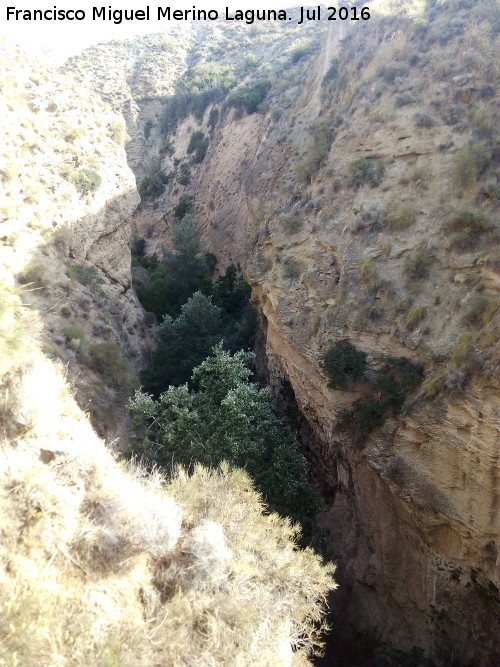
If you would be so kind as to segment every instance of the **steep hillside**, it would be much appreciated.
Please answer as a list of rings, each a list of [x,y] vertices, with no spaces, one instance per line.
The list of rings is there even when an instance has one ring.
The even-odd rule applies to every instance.
[[[192,51],[168,73],[154,100],[142,93],[156,87],[157,71],[148,79],[148,58],[127,56],[140,76],[128,79],[122,96],[135,104],[135,126],[123,107],[132,136],[131,164],[136,166],[138,150],[151,165],[147,173],[136,167],[143,201],[133,223],[152,253],[167,241],[172,209],[183,194],[192,194],[208,247],[217,255],[221,270],[230,262],[238,263],[251,283],[265,338],[267,373],[276,390],[289,380],[303,421],[304,439],[317,479],[332,502],[322,521],[332,531],[331,548],[340,565],[342,590],[334,599],[334,609],[356,627],[374,628],[401,648],[422,647],[437,663],[490,665],[498,661],[498,392],[498,23],[494,2],[408,2],[378,2],[369,22],[316,26],[308,33],[285,29],[280,37],[270,29],[238,28],[238,35],[223,28],[193,34]],[[332,388],[320,358],[337,341],[345,339],[368,355],[364,381]],[[387,403],[387,355],[423,365],[423,382],[408,391],[404,405]],[[116,47],[112,43],[82,56],[80,70],[92,55],[95,83],[103,90],[97,72]],[[214,59],[219,67],[216,79],[200,86],[197,78]]]
[[[133,380],[134,373],[122,356],[139,367],[148,352],[148,338],[143,323],[144,312],[131,288],[129,218],[139,202],[134,176],[127,164],[124,148],[126,133],[124,121],[73,81],[30,59],[10,44],[1,43],[1,107],[4,127],[0,167],[2,197],[1,216],[1,282],[11,285],[15,276],[22,287],[24,302],[39,312],[46,326],[42,335],[44,348],[51,357],[63,361],[75,385],[81,406],[90,411],[101,433],[111,439],[122,432],[120,420],[110,419],[108,404],[123,405],[123,392]],[[100,359],[104,355],[111,361],[104,372]]]

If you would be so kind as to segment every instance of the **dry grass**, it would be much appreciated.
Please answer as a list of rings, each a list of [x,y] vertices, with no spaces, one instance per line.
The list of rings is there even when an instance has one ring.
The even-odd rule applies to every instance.
[[[10,370],[26,361],[31,344],[31,338],[29,330],[29,314],[15,291],[0,282],[0,378]]]
[[[387,207],[387,220],[389,229],[393,231],[401,231],[406,229],[415,222],[416,218],[415,210],[411,207],[406,206],[400,207],[393,203]]]
[[[371,287],[376,287],[379,283],[379,273],[376,265],[373,259],[368,258],[362,261],[358,269],[358,279],[363,282],[366,286]]]
[[[407,313],[405,320],[405,324],[406,328],[412,330],[416,328],[425,318],[427,314],[426,308],[422,306],[418,306]]]

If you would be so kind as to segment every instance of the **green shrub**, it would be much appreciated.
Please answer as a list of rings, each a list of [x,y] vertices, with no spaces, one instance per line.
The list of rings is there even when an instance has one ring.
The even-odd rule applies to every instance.
[[[426,317],[427,312],[426,307],[420,306],[413,309],[408,312],[405,321],[405,325],[407,329],[412,330]]]
[[[100,187],[102,180],[100,174],[93,170],[87,168],[83,168],[71,174],[70,181],[81,195],[96,191]]]
[[[198,62],[188,70],[182,79],[178,82],[176,93],[166,101],[162,125],[163,132],[169,133],[173,131],[179,121],[193,113],[198,120],[202,120],[206,109],[210,104],[222,102],[228,91],[236,85],[236,80],[232,66],[221,65],[214,62]]]
[[[311,46],[301,46],[296,48],[291,52],[290,61],[292,65],[296,64],[298,62],[303,58],[311,53],[313,50]]]
[[[219,117],[219,111],[216,107],[212,108],[209,115],[207,124],[209,128],[213,131],[218,121]]]
[[[267,80],[261,80],[250,86],[242,87],[230,93],[227,99],[227,105],[246,110],[247,114],[255,113],[267,95],[272,86],[271,81]]]
[[[127,391],[131,385],[133,376],[129,366],[122,356],[121,349],[115,341],[111,340],[104,341],[90,344],[87,351],[85,362],[89,368],[101,376],[108,385],[118,390]]]
[[[191,176],[189,165],[188,165],[184,163],[180,165],[180,174],[177,178],[178,182],[182,185],[186,186],[189,184]]]
[[[466,210],[462,210],[457,212],[445,226],[445,231],[452,233],[450,240],[451,246],[460,250],[465,250],[475,248],[481,241],[485,240],[489,237],[494,228],[492,224],[485,215],[475,213]]]
[[[382,161],[370,159],[365,156],[363,156],[351,162],[348,167],[350,183],[358,187],[359,187],[367,182],[373,186],[379,185],[383,178],[385,168]]]
[[[318,171],[329,154],[333,138],[332,120],[328,118],[320,118],[310,126],[309,131],[311,137],[310,144],[304,153],[296,169],[298,177],[305,182],[309,181],[314,174]]]
[[[48,281],[46,273],[46,268],[41,264],[33,262],[29,262],[23,267],[22,271],[17,274],[17,280],[24,285],[33,289],[44,287],[48,286]]]
[[[209,143],[209,139],[204,136],[203,132],[197,131],[191,134],[189,143],[187,149],[187,154],[195,153],[192,159],[193,164],[201,163],[205,156]]]
[[[67,343],[69,343],[72,341],[77,341],[79,347],[81,346],[85,338],[85,333],[82,328],[76,325],[72,324],[68,324],[61,328],[61,333],[64,337]]]
[[[138,392],[129,404],[137,425],[141,430],[132,452],[170,470],[172,463],[181,463],[191,469],[197,461],[212,468],[224,460],[233,466],[244,468],[252,477],[270,509],[310,525],[318,508],[318,497],[307,479],[307,465],[295,436],[272,412],[270,393],[249,380],[251,373],[249,365],[254,355],[240,350],[233,357],[217,345],[210,356],[193,371],[190,391],[187,386],[171,387],[156,401],[149,396]]]
[[[351,409],[343,411],[338,422],[338,428],[341,430],[353,429],[355,438],[357,444],[367,436],[373,428],[383,423],[384,419],[384,408],[381,402],[377,400],[374,396],[369,395],[356,400]]]
[[[194,197],[189,195],[185,195],[180,198],[178,203],[174,209],[174,216],[179,220],[183,219],[186,214],[190,212],[193,206]]]
[[[382,424],[388,413],[398,414],[403,406],[407,392],[417,387],[421,382],[423,375],[423,367],[404,357],[383,357],[383,365],[377,372],[371,385],[371,393],[355,401],[351,408],[341,414],[338,425],[341,430],[353,430],[354,442],[359,445],[366,437],[373,428]]]
[[[378,377],[389,376],[393,384],[397,384],[404,392],[414,389],[420,384],[423,376],[423,367],[421,363],[416,363],[405,357],[397,357],[387,356],[383,358],[383,367],[376,376],[373,386],[377,388]]]
[[[165,257],[162,261],[155,257],[148,257],[133,256],[133,278],[138,297],[145,310],[153,312],[159,320],[166,314],[174,316],[179,314],[181,307],[192,294],[199,290],[207,291],[209,283],[205,278],[206,266],[202,256],[201,231],[195,219],[187,213],[182,219],[176,221],[172,228],[171,240],[172,250],[165,253]]]
[[[71,279],[75,279],[83,285],[87,286],[93,294],[103,296],[104,294],[100,286],[100,285],[104,284],[104,280],[99,276],[98,270],[93,266],[73,265],[67,268],[66,273]]]
[[[245,55],[244,65],[245,69],[249,70],[250,69],[254,69],[258,67],[259,63],[258,59],[256,55],[252,53],[250,53]]]
[[[168,177],[162,172],[159,170],[145,177],[141,182],[138,190],[142,200],[155,198],[160,196],[165,190],[165,186],[168,181]]]
[[[321,366],[326,373],[329,379],[328,387],[335,388],[345,387],[362,379],[366,368],[366,353],[360,350],[353,345],[346,339],[331,343],[327,350],[320,358]]]

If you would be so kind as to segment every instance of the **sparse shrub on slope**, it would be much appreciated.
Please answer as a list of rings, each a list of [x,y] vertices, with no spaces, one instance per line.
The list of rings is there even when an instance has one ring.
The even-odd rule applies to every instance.
[[[185,195],[180,198],[178,203],[174,209],[174,214],[177,219],[180,220],[185,217],[186,214],[190,212],[193,206],[193,197],[189,195]]]
[[[210,104],[223,101],[228,91],[236,85],[236,81],[233,68],[216,62],[200,62],[188,70],[180,82],[174,95],[168,99],[165,108],[164,116],[162,120],[162,128],[164,132],[169,133],[173,131],[179,121],[191,113],[199,120],[202,120],[206,110]]]
[[[69,278],[75,279],[83,285],[87,286],[93,295],[103,296],[103,292],[101,286],[104,282],[95,266],[88,266],[75,264],[68,267],[66,272]]]
[[[189,143],[187,149],[187,154],[194,154],[192,160],[193,164],[197,164],[202,162],[205,156],[209,143],[209,139],[205,137],[204,133],[200,131],[196,131],[191,134]]]
[[[138,189],[142,200],[152,199],[159,196],[164,192],[166,183],[168,182],[168,177],[160,170],[159,166],[151,167],[150,172],[141,182]]]
[[[450,244],[455,248],[459,250],[465,250],[474,248],[481,242],[491,237],[495,228],[484,214],[475,213],[467,210],[462,210],[453,215],[449,222],[445,226],[446,232],[451,233],[450,240]]]
[[[310,137],[310,144],[304,153],[296,169],[298,177],[305,182],[309,181],[312,177],[320,168],[328,156],[333,139],[333,134],[332,120],[329,118],[320,118],[313,123],[309,129]]]
[[[366,353],[358,349],[347,340],[341,340],[329,345],[328,349],[321,357],[321,364],[329,378],[329,387],[334,388],[345,387],[363,378],[366,365]]]
[[[228,96],[227,101],[228,106],[231,106],[245,110],[247,114],[251,114],[257,111],[259,106],[264,100],[272,86],[271,82],[268,80],[261,80],[250,86],[242,87],[234,91]]]
[[[381,160],[373,160],[363,156],[351,162],[348,167],[349,173],[349,177],[351,184],[359,187],[366,183],[368,183],[374,187],[379,185],[382,181],[385,169],[384,164]]]
[[[102,182],[102,179],[99,173],[91,169],[83,168],[71,174],[70,180],[81,195],[96,191],[100,186]]]
[[[85,362],[88,367],[103,377],[104,381],[110,386],[118,390],[127,391],[133,383],[133,375],[130,367],[127,362],[123,359],[121,350],[118,344],[112,340],[106,340],[90,344],[86,353]]]
[[[474,144],[467,144],[457,151],[453,159],[451,175],[453,184],[459,194],[464,189],[472,187],[478,181],[480,177],[487,169],[491,162],[492,150],[490,146],[480,143]]]

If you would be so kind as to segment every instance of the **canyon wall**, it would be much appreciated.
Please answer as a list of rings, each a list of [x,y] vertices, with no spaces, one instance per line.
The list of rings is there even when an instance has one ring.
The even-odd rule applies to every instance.
[[[185,33],[99,46],[70,61],[65,69],[83,88],[100,94],[127,123],[127,157],[139,183],[160,173],[169,181],[158,196],[146,197],[129,221],[153,254],[167,244],[175,206],[181,196],[191,195],[208,249],[218,257],[218,271],[235,262],[249,281],[265,341],[267,371],[276,395],[287,380],[308,430],[304,442],[314,477],[329,502],[320,522],[329,531],[328,546],[338,564],[340,588],[332,597],[333,624],[375,630],[403,651],[419,646],[438,664],[494,665],[500,661],[497,642],[499,613],[498,346],[498,75],[498,30],[491,2],[455,2],[446,4],[410,2],[382,3],[370,22],[293,27],[194,27]],[[138,201],[122,148],[109,147],[110,188],[71,199],[82,206],[66,254],[71,261],[96,267],[102,283],[84,286],[72,280],[79,300],[99,284],[123,323],[108,323],[131,360],[142,356],[143,314],[131,289],[125,221]],[[408,395],[402,412],[387,417],[360,440],[338,426],[342,413],[367,393],[384,354],[424,364],[424,381]],[[207,62],[230,68],[240,89],[264,80],[272,84],[256,113],[226,102],[227,91],[210,99],[202,114],[194,115],[187,92],[175,120],[165,120],[173,99],[191,73],[206,73]],[[332,390],[319,358],[333,342],[346,339],[368,355],[367,382]],[[197,163],[187,151],[194,131],[209,139],[204,157]],[[87,337],[95,334],[93,315],[84,326]]]
[[[278,391],[284,379],[289,381],[310,435],[304,440],[315,478],[331,501],[321,523],[332,532],[329,546],[339,564],[341,587],[333,598],[334,622],[375,629],[403,650],[421,646],[436,662],[490,665],[498,661],[498,395],[497,233],[491,228],[498,214],[498,148],[494,142],[498,103],[495,28],[489,22],[490,2],[476,4],[456,3],[445,10],[412,2],[408,12],[379,14],[373,21],[347,28],[334,25],[307,36],[312,40],[303,55],[294,56],[296,32],[284,37],[279,54],[288,53],[288,61],[277,58],[276,40],[241,39],[237,56],[228,48],[218,61],[240,63],[250,52],[259,63],[251,72],[239,69],[242,87],[267,76],[273,84],[258,113],[242,113],[230,106],[214,103],[198,120],[188,113],[169,128],[157,117],[148,141],[143,140],[144,121],[136,126],[131,161],[135,162],[138,145],[149,160],[153,149],[169,182],[160,199],[144,201],[133,221],[151,253],[167,242],[173,207],[184,194],[192,195],[208,248],[218,257],[220,271],[231,261],[239,265],[252,286],[254,304],[260,313],[271,385]],[[402,414],[389,416],[360,443],[338,427],[340,414],[368,391],[366,385],[332,390],[318,358],[333,341],[346,339],[367,353],[371,375],[380,367],[382,355],[402,356],[424,365],[424,383],[408,397]],[[210,138],[203,162],[193,163],[185,151],[195,130]],[[143,98],[129,82],[128,90],[141,110],[137,117],[154,121],[159,102]],[[208,36],[196,34],[194,66],[215,55]],[[469,238],[457,219],[466,211],[475,230]],[[183,184],[178,167],[189,163],[190,181]],[[157,135],[167,132],[168,152],[160,148]],[[213,108],[220,112],[214,125],[208,121]]]

